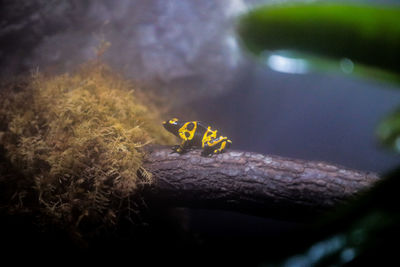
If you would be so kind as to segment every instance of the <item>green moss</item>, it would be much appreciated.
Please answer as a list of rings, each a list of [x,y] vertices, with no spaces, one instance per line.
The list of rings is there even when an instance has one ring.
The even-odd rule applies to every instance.
[[[90,62],[74,73],[48,77],[37,73],[28,79],[19,80],[3,85],[0,103],[0,143],[4,150],[5,157],[13,168],[20,171],[25,180],[21,187],[17,187],[14,195],[29,193],[35,203],[18,202],[19,206],[30,207],[45,217],[47,221],[67,226],[79,235],[82,222],[89,223],[95,226],[114,225],[122,213],[131,210],[133,206],[131,200],[137,198],[138,184],[151,183],[151,177],[141,165],[144,154],[141,148],[150,143],[169,144],[174,142],[173,136],[162,129],[159,112],[146,97],[146,93],[139,90],[130,82],[115,74],[105,65],[98,62]],[[2,179],[2,183],[16,183],[14,175]],[[139,180],[137,174],[139,170],[147,175]]]

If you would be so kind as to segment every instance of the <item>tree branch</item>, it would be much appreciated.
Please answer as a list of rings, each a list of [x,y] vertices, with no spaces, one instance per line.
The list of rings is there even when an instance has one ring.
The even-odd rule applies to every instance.
[[[256,154],[251,152],[231,151],[210,157],[201,157],[199,149],[183,155],[172,153],[170,148],[150,147],[143,166],[153,174],[154,183],[144,189],[145,198],[149,201],[153,200],[162,205],[169,205],[185,207],[212,208],[225,209],[264,216],[300,220],[328,211],[340,204],[350,200],[379,180],[377,174],[352,170],[326,163],[291,159],[276,156]]]

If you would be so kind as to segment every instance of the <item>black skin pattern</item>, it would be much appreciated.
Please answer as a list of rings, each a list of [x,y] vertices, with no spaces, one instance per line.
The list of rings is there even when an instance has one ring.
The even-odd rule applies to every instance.
[[[207,133],[207,136],[211,135],[214,132],[208,130],[209,126],[201,122],[197,121],[180,121],[177,119],[172,119],[163,123],[165,129],[183,140],[181,144],[173,147],[173,152],[182,154],[194,148],[202,148],[202,141],[205,134]],[[201,154],[204,156],[208,156],[213,154],[222,153],[230,146],[231,142],[227,137],[217,135],[216,138],[210,138],[210,142],[205,143]],[[185,124],[187,124],[183,134],[184,134],[187,140],[183,139],[179,132]],[[195,126],[197,124],[194,134],[192,138],[190,138],[191,132]]]

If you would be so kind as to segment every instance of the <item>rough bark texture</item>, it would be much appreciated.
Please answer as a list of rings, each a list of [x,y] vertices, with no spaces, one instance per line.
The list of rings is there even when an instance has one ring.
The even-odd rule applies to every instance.
[[[170,148],[150,148],[145,163],[145,168],[153,174],[154,183],[144,191],[146,198],[161,204],[188,207],[227,209],[251,214],[290,219],[305,219],[309,217],[331,209],[342,203],[351,199],[369,187],[379,179],[377,174],[352,170],[326,163],[291,159],[248,152],[232,151],[210,157],[202,157],[199,150],[193,151],[183,155],[172,153]]]

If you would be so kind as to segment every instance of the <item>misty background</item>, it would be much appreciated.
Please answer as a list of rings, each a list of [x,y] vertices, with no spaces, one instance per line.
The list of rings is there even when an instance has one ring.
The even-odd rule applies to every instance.
[[[279,1],[243,0],[202,0],[196,1],[174,0],[124,0],[80,1],[76,0],[58,1],[53,0],[13,1],[1,1],[0,8],[0,76],[7,77],[35,70],[57,73],[68,72],[95,56],[94,48],[103,40],[110,42],[111,46],[104,55],[104,60],[115,69],[144,87],[156,89],[158,93],[170,100],[173,106],[171,113],[165,114],[165,118],[173,116],[189,120],[202,120],[220,130],[233,141],[232,149],[244,150],[310,160],[326,161],[351,168],[382,173],[399,163],[398,156],[380,147],[374,134],[376,125],[384,116],[397,107],[400,101],[400,92],[396,85],[335,73],[286,74],[274,71],[242,49],[235,35],[235,19],[254,5]],[[268,220],[219,211],[192,211],[192,226],[211,235],[219,235],[222,228],[228,234],[234,233],[247,235],[272,234],[274,227]],[[281,223],[279,229],[287,227]]]

